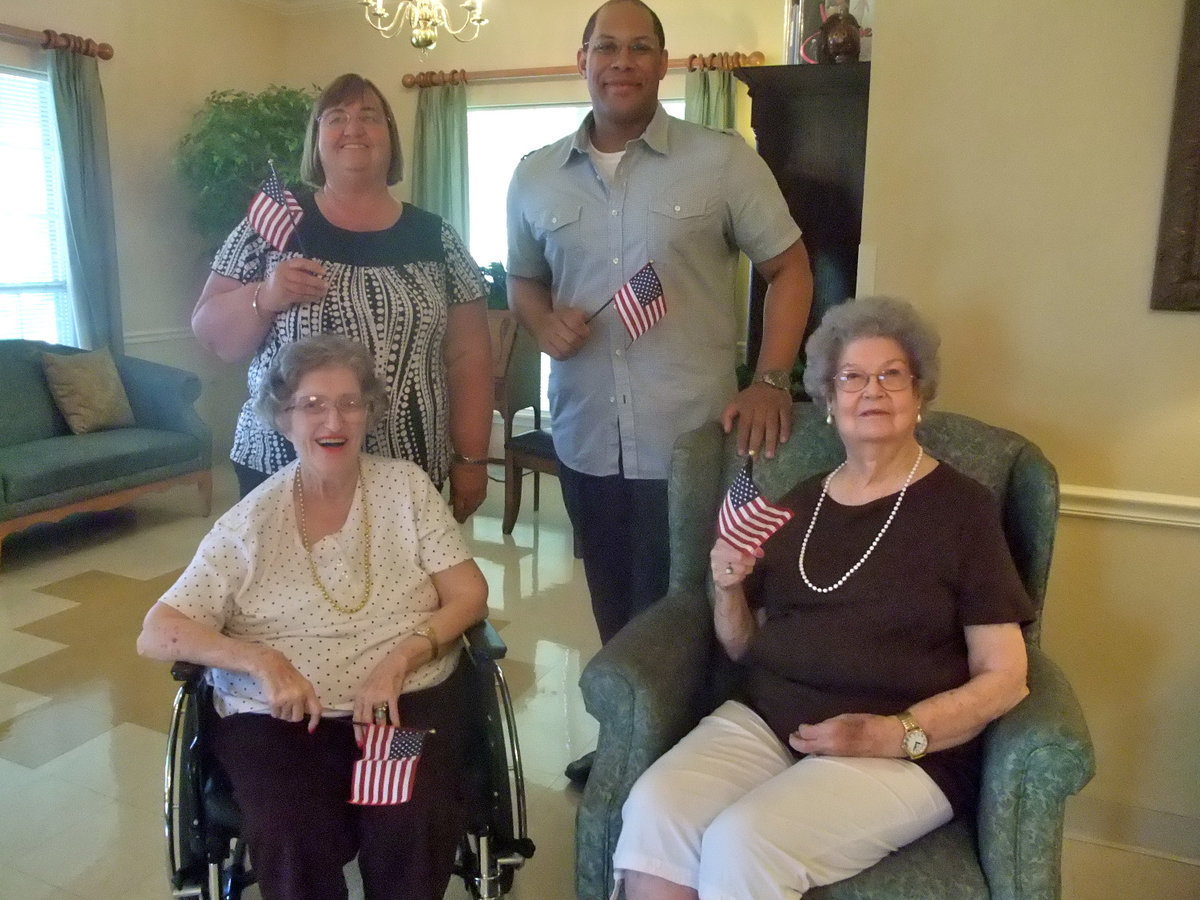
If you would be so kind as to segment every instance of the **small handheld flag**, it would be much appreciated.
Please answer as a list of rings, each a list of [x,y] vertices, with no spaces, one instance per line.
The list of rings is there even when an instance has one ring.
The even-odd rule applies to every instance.
[[[609,305],[614,303],[631,340],[635,340],[658,321],[667,311],[661,283],[651,261],[636,272],[628,282],[619,289],[617,293],[585,321],[589,322]]]
[[[276,250],[283,252],[303,217],[303,211],[293,195],[284,186],[275,169],[273,161],[268,161],[270,174],[252,200],[247,215],[250,225]],[[305,252],[302,245],[301,252]]]
[[[400,804],[410,800],[417,764],[427,732],[423,730],[374,725],[365,726],[365,736],[362,759],[354,764],[351,803],[357,805],[375,806]]]
[[[770,503],[761,496],[750,475],[751,462],[747,462],[746,466],[739,472],[726,496],[719,513],[718,524],[718,535],[744,553],[752,554],[794,515],[792,511]]]

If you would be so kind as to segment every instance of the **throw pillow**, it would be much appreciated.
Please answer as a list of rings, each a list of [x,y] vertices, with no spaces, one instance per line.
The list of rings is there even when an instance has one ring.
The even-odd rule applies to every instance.
[[[134,425],[135,421],[126,393],[109,350],[103,347],[99,350],[74,354],[42,354],[43,367],[51,393],[58,408],[74,434],[80,434]]]

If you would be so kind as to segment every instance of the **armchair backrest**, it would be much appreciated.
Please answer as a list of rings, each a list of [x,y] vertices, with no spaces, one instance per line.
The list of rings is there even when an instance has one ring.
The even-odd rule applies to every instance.
[[[1036,445],[1019,435],[958,413],[929,411],[916,435],[928,452],[986,486],[999,500],[1008,544],[1028,594],[1038,610],[1039,619],[1026,628],[1026,638],[1035,645],[1040,639],[1040,618],[1053,550],[1058,508],[1058,483],[1056,471]],[[707,582],[708,553],[715,538],[717,513],[725,492],[745,462],[737,456],[734,438],[725,436],[718,423],[710,423],[679,438],[674,451],[669,485],[671,533],[671,590],[692,589]],[[837,432],[810,403],[795,404],[792,436],[773,459],[755,457],[754,480],[767,499],[776,500],[802,480],[833,468],[845,457]]]

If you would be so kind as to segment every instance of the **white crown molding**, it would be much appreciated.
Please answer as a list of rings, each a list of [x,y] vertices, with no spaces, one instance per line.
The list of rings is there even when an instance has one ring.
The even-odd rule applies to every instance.
[[[1133,523],[1196,528],[1200,528],[1200,498],[1187,496],[1111,489],[1080,485],[1062,484],[1060,490],[1060,513],[1065,516],[1108,519]]]

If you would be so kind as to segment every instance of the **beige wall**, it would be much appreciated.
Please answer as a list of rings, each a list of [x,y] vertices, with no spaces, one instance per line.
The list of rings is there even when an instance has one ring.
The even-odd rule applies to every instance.
[[[1126,4],[1077,0],[1033,7],[943,0],[899,0],[877,5],[861,285],[911,298],[936,319],[946,342],[943,407],[964,411],[1023,432],[1044,446],[1071,491],[1094,487],[1112,492],[1114,520],[1062,519],[1046,619],[1045,643],[1073,679],[1096,739],[1100,773],[1068,811],[1075,834],[1200,860],[1200,785],[1194,761],[1200,738],[1200,606],[1194,585],[1200,529],[1133,522],[1145,509],[1143,491],[1171,495],[1185,507],[1200,503],[1200,353],[1200,314],[1151,313],[1147,307],[1183,0],[1144,0],[1134,32]],[[135,353],[187,364],[205,379],[204,411],[225,447],[244,369],[212,362],[187,335],[188,314],[207,269],[180,210],[187,203],[168,166],[172,148],[204,95],[218,88],[314,83],[352,69],[374,78],[393,101],[408,143],[416,95],[399,87],[402,74],[429,68],[483,68],[569,64],[591,2],[490,0],[492,23],[476,43],[462,47],[447,39],[423,63],[401,39],[386,42],[369,33],[356,6],[290,16],[231,0],[166,5],[150,0],[41,0],[0,0],[0,22],[81,33],[114,43],[118,57],[102,66],[113,151],[125,327]],[[782,0],[748,0],[739,4],[658,0],[672,54],[760,48],[777,63],[781,48]],[[472,88],[473,103],[582,99],[579,82],[569,79],[536,85]],[[664,95],[682,96],[682,81],[670,75]]]
[[[1112,490],[1117,520],[1062,519],[1046,614],[1045,644],[1068,671],[1083,703],[1098,749],[1099,775],[1072,805],[1070,824],[1074,832],[1200,859],[1200,777],[1195,763],[1200,736],[1200,605],[1196,583],[1200,530],[1133,522],[1143,506],[1136,491],[1175,495],[1184,507],[1200,498],[1200,314],[1151,312],[1148,306],[1182,13],[1182,0],[1145,0],[1131,17],[1126,4],[1082,0],[1036,5],[905,0],[877,6],[868,150],[864,243],[877,262],[860,276],[878,290],[911,298],[936,319],[944,335],[944,408],[966,411],[1027,434],[1044,447],[1066,484]]]

